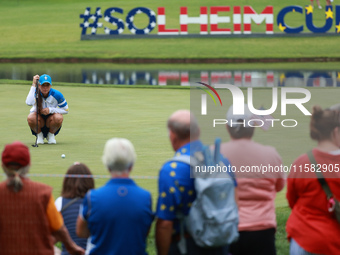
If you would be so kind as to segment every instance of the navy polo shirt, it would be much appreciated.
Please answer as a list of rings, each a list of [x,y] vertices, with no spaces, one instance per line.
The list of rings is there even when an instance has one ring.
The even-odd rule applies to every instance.
[[[82,216],[87,222],[92,238],[91,243],[95,246],[91,250],[90,255],[121,254],[146,254],[146,240],[153,218],[151,193],[137,186],[133,180],[124,178],[114,178],[107,182],[105,186],[91,191],[85,196],[83,204]]]

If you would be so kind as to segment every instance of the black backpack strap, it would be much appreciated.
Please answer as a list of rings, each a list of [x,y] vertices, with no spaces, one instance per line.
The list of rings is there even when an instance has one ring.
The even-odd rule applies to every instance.
[[[317,163],[314,156],[312,151],[308,151],[307,154],[311,163],[315,166],[314,169],[316,170],[315,172],[317,176],[317,178],[323,189],[326,194],[328,199],[329,199],[334,196],[333,195],[322,173],[322,171],[317,171]]]
[[[77,197],[75,198],[70,201],[64,206],[61,208],[60,213],[62,213],[64,211],[70,206],[80,199],[82,198],[79,197]]]

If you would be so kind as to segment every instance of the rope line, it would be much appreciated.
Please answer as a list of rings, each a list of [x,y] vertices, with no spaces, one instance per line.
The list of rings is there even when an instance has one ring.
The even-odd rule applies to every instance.
[[[26,175],[28,177],[55,177],[66,178],[64,177],[73,178],[86,178],[103,179],[109,179],[112,177],[109,175],[89,175],[71,174],[43,174],[35,173],[31,173]],[[135,179],[158,179],[158,176],[130,176],[130,178]],[[1,175],[5,176],[5,174],[3,172]]]

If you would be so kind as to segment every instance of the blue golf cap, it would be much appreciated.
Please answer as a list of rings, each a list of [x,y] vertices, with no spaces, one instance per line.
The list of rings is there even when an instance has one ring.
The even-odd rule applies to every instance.
[[[50,76],[46,74],[44,74],[40,76],[39,82],[41,85],[45,83],[50,83],[48,84],[52,85],[52,80]]]

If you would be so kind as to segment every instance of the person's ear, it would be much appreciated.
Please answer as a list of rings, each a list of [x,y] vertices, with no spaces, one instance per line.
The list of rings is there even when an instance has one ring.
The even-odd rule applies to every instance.
[[[178,140],[177,136],[174,132],[169,129],[169,139],[174,150],[176,151],[178,148]]]
[[[128,169],[128,173],[130,173],[132,171],[133,165],[132,163],[131,165]]]

